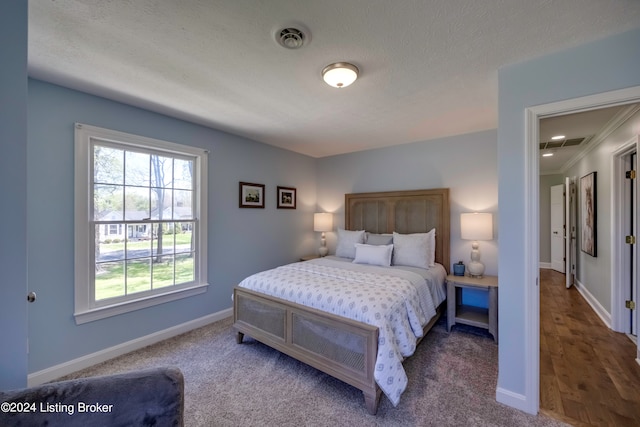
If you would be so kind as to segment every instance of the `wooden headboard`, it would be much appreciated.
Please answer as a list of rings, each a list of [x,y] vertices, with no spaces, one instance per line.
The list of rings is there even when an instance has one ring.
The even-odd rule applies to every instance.
[[[449,273],[450,267],[450,229],[449,188],[434,189],[345,194],[345,228],[349,230],[365,230],[372,233],[389,233],[396,232],[405,234],[429,232],[434,227],[436,231],[436,262],[442,264]]]

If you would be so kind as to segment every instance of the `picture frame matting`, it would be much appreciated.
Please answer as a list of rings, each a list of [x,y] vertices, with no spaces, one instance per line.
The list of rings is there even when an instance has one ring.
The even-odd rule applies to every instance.
[[[296,188],[279,186],[277,188],[277,209],[296,209],[296,204],[297,194]]]
[[[250,183],[244,182],[239,182],[239,208],[264,208],[265,206],[264,194],[265,190],[265,185],[263,184]]]

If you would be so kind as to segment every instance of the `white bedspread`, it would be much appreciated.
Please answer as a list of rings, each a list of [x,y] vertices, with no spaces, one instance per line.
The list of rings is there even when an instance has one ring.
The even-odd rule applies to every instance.
[[[444,267],[436,266],[430,274],[421,274],[403,269],[354,264],[333,259],[323,258],[291,264],[255,274],[242,281],[239,286],[379,327],[378,352],[374,377],[383,392],[395,406],[406,388],[408,380],[402,365],[403,360],[414,353],[418,339],[423,333],[423,327],[436,313],[436,307],[444,298]]]

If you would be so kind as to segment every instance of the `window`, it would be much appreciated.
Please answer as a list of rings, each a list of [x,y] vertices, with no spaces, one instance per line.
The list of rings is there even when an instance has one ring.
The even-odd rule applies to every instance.
[[[207,286],[206,249],[206,211],[207,153],[200,149],[76,123],[75,130],[75,204],[75,318],[79,324],[205,292]]]

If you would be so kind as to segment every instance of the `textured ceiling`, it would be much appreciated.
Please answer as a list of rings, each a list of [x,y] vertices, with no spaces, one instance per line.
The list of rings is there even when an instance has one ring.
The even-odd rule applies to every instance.
[[[312,156],[319,157],[497,128],[497,71],[499,67],[635,28],[640,20],[640,0],[400,0],[324,0],[320,1],[280,0],[30,0],[29,5],[29,73],[33,77],[160,112]],[[321,80],[322,67],[337,61],[350,61],[361,69],[361,77],[349,88],[333,89]],[[288,50],[275,43],[273,35],[277,29],[295,24],[310,30],[311,41],[299,50]]]

